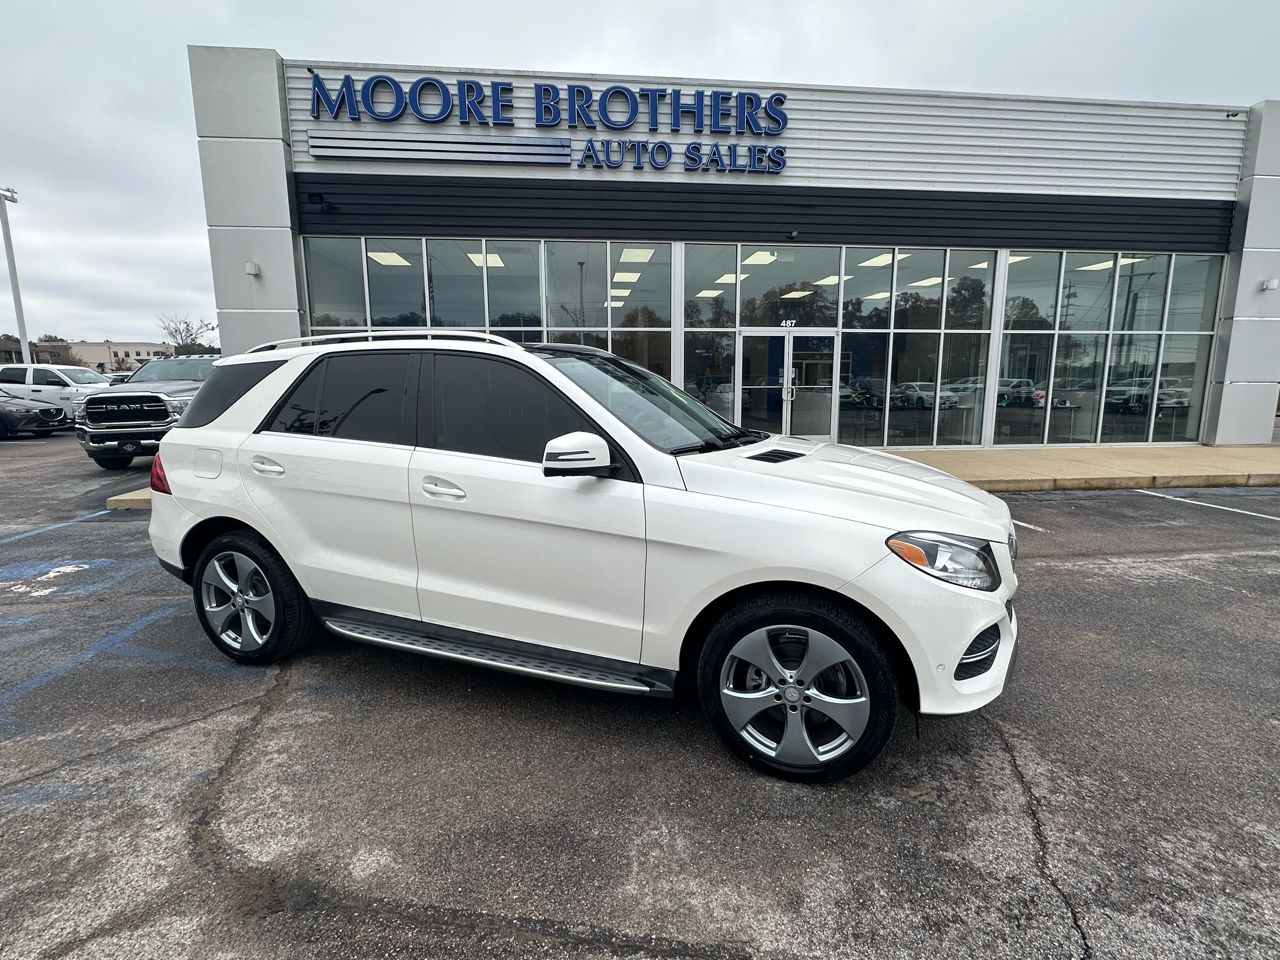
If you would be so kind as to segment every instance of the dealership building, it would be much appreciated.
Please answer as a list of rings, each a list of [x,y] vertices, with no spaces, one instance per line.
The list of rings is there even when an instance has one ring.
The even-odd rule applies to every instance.
[[[687,79],[284,60],[273,50],[191,46],[189,53],[219,327],[224,354],[283,337],[397,328],[487,331],[518,341],[584,344],[605,348],[665,376],[734,422],[768,431],[877,447],[1270,442],[1280,377],[1280,100],[1245,106],[1124,102]]]

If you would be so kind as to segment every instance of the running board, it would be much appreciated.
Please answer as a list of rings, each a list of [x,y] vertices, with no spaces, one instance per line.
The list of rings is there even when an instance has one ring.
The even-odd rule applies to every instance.
[[[566,683],[617,692],[664,697],[673,697],[674,672],[627,662],[563,651],[550,651],[537,645],[429,624],[393,625],[322,614],[322,622],[331,631],[354,640]],[[452,634],[448,640],[438,634]]]

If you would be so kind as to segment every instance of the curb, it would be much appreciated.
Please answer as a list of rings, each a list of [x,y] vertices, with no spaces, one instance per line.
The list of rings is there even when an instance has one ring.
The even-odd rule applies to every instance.
[[[991,493],[1044,491],[1142,489],[1259,486],[1280,486],[1280,474],[1215,474],[1211,475],[1118,476],[1104,477],[1048,478],[1024,479],[975,479],[966,481]]]
[[[142,489],[128,492],[107,498],[105,506],[109,510],[121,510],[132,509],[151,510],[151,491],[150,486]]]

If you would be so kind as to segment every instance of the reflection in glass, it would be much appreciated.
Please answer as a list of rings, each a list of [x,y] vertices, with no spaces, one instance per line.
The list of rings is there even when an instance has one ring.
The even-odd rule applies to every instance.
[[[1103,428],[1101,438],[1105,442],[1128,442],[1145,441],[1153,402],[1153,382],[1159,336],[1115,335],[1112,342],[1104,400]]]
[[[612,353],[632,361],[654,373],[669,379],[671,346],[671,336],[669,332],[614,332],[612,336]]]
[[[922,328],[935,329],[940,326],[944,252],[940,250],[902,250],[898,257],[894,317],[893,321],[895,328]]]
[[[794,388],[791,405],[789,435],[825,440],[831,437],[831,425],[834,354],[834,336],[796,336],[792,342],[792,377],[791,384]]]
[[[305,238],[304,243],[310,311],[310,323],[312,327],[344,326],[363,326],[366,322],[363,271],[361,264],[361,241],[356,238]]]
[[[625,243],[615,242],[610,244],[609,298],[612,327],[669,327],[671,322],[671,244],[643,242]]]
[[[944,338],[942,369],[942,405],[939,410],[937,444],[980,444],[989,334],[948,334]],[[951,396],[955,396],[955,404],[949,405]]]
[[[948,266],[947,294],[945,308],[945,324],[948,329],[989,329],[991,324],[991,294],[993,286],[995,259],[995,251],[951,250]]]
[[[1169,255],[1131,254],[1121,253],[1119,261],[1120,265],[1113,330],[1159,330],[1163,312],[1165,290],[1167,283],[1170,259]]]
[[[846,333],[841,341],[838,442],[857,445],[880,446],[883,442],[883,432],[885,405],[886,365],[888,333]]]
[[[1052,329],[1055,315],[1062,254],[1030,251],[1011,251],[1009,262],[1004,312],[1006,329],[1014,330]]]
[[[536,326],[541,325],[539,247],[538,241],[487,241],[485,253],[490,325],[507,327]]]
[[[1053,347],[1052,334],[1006,334],[1003,339],[1000,359],[994,439],[996,443],[1030,444],[1043,442],[1045,408],[1043,399]]]
[[[735,323],[736,297],[736,282],[735,275],[737,252],[736,245],[686,244],[684,248],[685,272],[684,313],[686,327],[733,327]]]
[[[481,242],[477,240],[444,240],[428,239],[426,243],[431,325],[439,326],[484,328],[485,324]]]
[[[742,249],[742,326],[796,327],[835,326],[839,263],[839,249],[834,247],[764,247],[744,245]]]
[[[892,286],[893,252],[886,248],[845,248],[845,271],[843,293],[843,326],[854,329],[883,329],[888,327]]]
[[[783,433],[783,411],[782,388],[785,382],[785,336],[750,336],[742,337],[741,375],[742,379],[740,424],[744,427],[776,434]]]
[[[1112,289],[1115,270],[1115,256],[1095,253],[1067,253],[1066,257],[1061,298],[1060,328],[1071,330],[1102,330],[1107,328],[1112,300]]]
[[[700,400],[718,414],[730,421],[734,420],[734,334],[730,332],[687,332],[684,336],[685,347],[684,386],[685,391]]]
[[[492,333],[518,343],[543,343],[543,330],[539,328],[515,328],[511,329],[491,328]]]
[[[547,241],[546,246],[546,313],[548,325],[554,327],[608,327],[608,308],[606,302],[607,268],[606,264],[607,252],[605,242]]]
[[[1216,308],[1221,279],[1223,258],[1219,256],[1205,256],[1178,254],[1175,258],[1167,325],[1166,329],[1172,331],[1212,331],[1214,327]]]
[[[1212,337],[1202,336],[1166,336],[1164,342],[1153,441],[1194,441],[1198,439],[1201,410],[1206,387],[1208,363]]]
[[[888,445],[925,445],[931,443],[933,414],[935,399],[939,338],[936,333],[900,333],[895,335],[892,348],[893,355],[891,382],[889,394]],[[940,402],[944,408],[955,405],[959,398],[947,391]]]
[[[371,239],[366,240],[366,247],[370,310],[373,326],[421,326],[425,324],[425,292],[421,241],[400,239]]]
[[[1060,334],[1058,340],[1048,438],[1050,443],[1077,443],[1094,442],[1099,415],[1106,337],[1102,335],[1074,335]]]
[[[608,350],[608,331],[585,331],[553,330],[549,332],[548,341],[554,343],[569,343],[589,346],[604,350]]]

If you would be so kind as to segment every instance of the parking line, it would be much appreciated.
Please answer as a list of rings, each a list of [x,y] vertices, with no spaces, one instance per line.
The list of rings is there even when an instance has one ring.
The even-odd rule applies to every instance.
[[[0,545],[8,543],[45,532],[51,531],[71,524],[103,515],[109,512],[108,510],[103,510],[97,512],[82,516],[69,521],[63,522],[3,539],[0,539]]]
[[[1137,492],[1179,502],[1188,503],[1260,518],[1280,521],[1280,517],[1258,513],[1181,497],[1176,497],[1149,490],[1141,489]]]
[[[1045,533],[1049,533],[1050,531],[1038,526],[1015,519],[1011,521],[1016,525],[1040,532]]]

